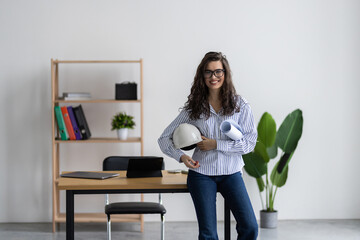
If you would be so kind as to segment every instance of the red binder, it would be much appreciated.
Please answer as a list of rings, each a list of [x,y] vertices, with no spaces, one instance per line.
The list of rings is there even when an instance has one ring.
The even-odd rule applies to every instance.
[[[66,106],[62,106],[64,107],[61,107],[61,112],[62,112],[67,131],[68,131],[69,136],[70,140],[76,140],[76,138],[71,121],[69,116],[68,111]]]

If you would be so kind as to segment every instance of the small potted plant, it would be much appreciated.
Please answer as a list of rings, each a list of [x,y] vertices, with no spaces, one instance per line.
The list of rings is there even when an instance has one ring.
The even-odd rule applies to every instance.
[[[243,156],[245,164],[245,169],[248,174],[256,179],[260,193],[262,205],[262,209],[260,212],[260,227],[265,228],[277,228],[277,212],[274,207],[274,201],[278,188],[279,188],[285,185],[288,176],[289,168],[289,163],[296,149],[298,142],[302,135],[303,121],[302,111],[300,109],[296,109],[286,117],[277,131],[276,130],[276,123],[270,114],[266,112],[263,114],[257,128],[258,134],[258,139],[254,151]],[[278,154],[278,148],[282,150],[278,161],[270,173],[268,165],[271,159],[274,159]],[[265,205],[262,197],[262,192],[265,192],[266,200]]]
[[[126,140],[128,135],[128,129],[134,129],[135,123],[133,120],[134,117],[126,114],[125,112],[121,112],[113,116],[112,123],[112,129],[110,130],[117,130],[117,134],[119,139],[122,140]]]

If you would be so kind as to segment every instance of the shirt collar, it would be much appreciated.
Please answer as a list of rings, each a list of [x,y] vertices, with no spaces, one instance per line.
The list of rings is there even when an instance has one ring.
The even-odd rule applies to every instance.
[[[220,115],[222,113],[223,109],[221,108],[218,113],[216,112],[210,103],[209,102],[210,112],[216,115]]]

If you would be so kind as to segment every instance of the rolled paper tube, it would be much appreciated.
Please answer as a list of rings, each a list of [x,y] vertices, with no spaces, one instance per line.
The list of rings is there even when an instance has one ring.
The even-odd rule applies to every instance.
[[[243,136],[243,135],[240,130],[240,127],[235,121],[231,120],[226,120],[222,122],[220,126],[220,129],[225,135],[234,140],[240,140]]]

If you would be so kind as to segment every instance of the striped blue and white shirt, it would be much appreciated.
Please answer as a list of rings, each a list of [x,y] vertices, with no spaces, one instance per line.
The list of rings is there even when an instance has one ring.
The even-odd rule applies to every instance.
[[[221,115],[221,111],[217,114],[210,104],[210,116],[207,120],[203,114],[198,120],[191,120],[189,117],[189,113],[187,110],[183,109],[175,119],[164,131],[158,140],[158,143],[163,153],[175,159],[180,162],[180,157],[185,153],[179,149],[175,149],[172,139],[173,132],[180,124],[185,123],[191,124],[197,127],[203,136],[211,139],[215,139],[217,143],[216,149],[205,151],[201,151],[197,146],[195,149],[192,157],[194,161],[199,161],[200,167],[191,170],[198,172],[202,174],[211,176],[228,175],[241,171],[244,165],[242,155],[246,154],[252,151],[256,145],[257,133],[251,108],[247,101],[238,95],[237,101],[240,106],[240,112],[236,112],[230,116]],[[220,131],[220,125],[223,121],[231,119],[239,124],[243,137],[239,140],[232,140]]]

